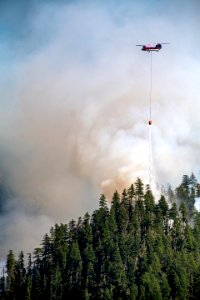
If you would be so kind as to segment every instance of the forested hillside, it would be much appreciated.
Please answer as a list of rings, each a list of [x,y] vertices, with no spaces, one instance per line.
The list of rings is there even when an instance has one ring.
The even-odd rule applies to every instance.
[[[8,254],[5,271],[1,279],[1,299],[14,299],[18,300],[54,299],[58,300],[71,299],[125,299],[136,300],[150,299],[154,300],[165,299],[200,299],[200,213],[194,209],[195,197],[199,196],[199,186],[194,175],[188,176],[184,175],[181,185],[174,190],[169,188],[166,194],[161,196],[157,204],[148,186],[144,186],[140,178],[120,195],[117,191],[113,194],[112,202],[109,206],[104,195],[100,195],[99,208],[90,215],[87,213],[76,221],[72,220],[67,224],[56,224],[44,237],[41,243],[41,247],[34,250],[32,254],[28,254],[28,264],[25,268],[23,251],[17,258],[11,249]]]

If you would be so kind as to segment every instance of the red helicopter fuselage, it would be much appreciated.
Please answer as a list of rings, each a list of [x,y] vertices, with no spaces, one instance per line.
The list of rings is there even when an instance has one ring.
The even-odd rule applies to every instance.
[[[143,45],[141,49],[143,51],[149,51],[147,52],[154,51],[159,51],[162,47],[162,45],[160,44],[153,45],[149,44],[150,45]]]
[[[159,52],[157,51],[161,50],[163,44],[169,44],[168,42],[166,43],[157,43],[157,44],[155,43],[143,45],[137,45],[135,46],[139,46],[143,47],[140,49],[143,51],[150,52],[154,51]]]

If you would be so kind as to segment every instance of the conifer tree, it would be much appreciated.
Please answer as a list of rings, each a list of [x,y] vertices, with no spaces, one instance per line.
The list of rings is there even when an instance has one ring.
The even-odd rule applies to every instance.
[[[7,256],[6,269],[7,273],[6,284],[6,293],[7,297],[11,299],[15,299],[16,290],[15,275],[15,259],[14,254],[12,250],[9,250],[9,252]]]
[[[135,194],[137,198],[137,200],[141,200],[144,194],[144,185],[141,180],[142,179],[138,178],[137,179],[135,183]]]
[[[71,244],[69,248],[68,261],[67,260],[66,273],[66,282],[65,297],[72,297],[73,294],[76,299],[79,299],[81,294],[81,283],[82,265],[82,261],[78,243],[75,239]]]
[[[16,298],[18,299],[22,299],[24,298],[25,290],[26,275],[26,271],[24,261],[24,256],[23,251],[20,251],[20,253],[18,259],[15,264],[15,275],[16,293]]]
[[[135,189],[133,184],[132,183],[130,187],[127,191],[127,195],[130,202],[132,204],[134,199],[135,193]]]

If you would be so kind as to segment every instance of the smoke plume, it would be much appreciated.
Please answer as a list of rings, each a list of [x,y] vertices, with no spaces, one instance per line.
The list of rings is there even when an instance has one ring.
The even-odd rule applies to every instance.
[[[9,186],[14,196],[9,198],[3,205],[3,213],[1,219],[1,228],[4,233],[1,237],[2,250],[12,248],[18,251],[22,248],[29,251],[36,247],[45,232],[56,222],[66,222],[96,208],[98,204],[98,194],[105,193],[109,200],[114,191],[127,187],[138,177],[148,184],[148,134],[150,71],[150,54],[141,51],[135,44],[154,42],[171,42],[158,53],[153,54],[152,127],[152,139],[153,175],[155,182],[176,184],[182,175],[193,172],[199,176],[199,142],[198,137],[200,126],[197,114],[200,108],[198,79],[200,63],[196,36],[197,17],[195,13],[198,4],[194,1],[189,8],[186,2],[182,2],[183,13],[179,16],[175,11],[179,6],[179,0],[167,8],[153,1],[151,6],[148,1],[135,2],[127,1],[122,4],[111,1],[99,3],[98,1],[60,1],[56,4],[50,1],[37,1],[33,4],[24,4],[23,8],[2,3],[4,22],[9,21],[11,26],[6,28],[0,38],[2,42],[0,48],[2,67],[0,71],[1,104],[0,121],[0,172],[2,180]],[[10,7],[12,15],[8,14]]]

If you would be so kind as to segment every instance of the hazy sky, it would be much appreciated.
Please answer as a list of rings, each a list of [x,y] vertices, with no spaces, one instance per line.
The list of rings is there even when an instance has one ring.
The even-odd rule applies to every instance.
[[[199,158],[200,139],[199,141],[200,123],[198,116],[200,109],[200,62],[198,30],[199,6],[198,1],[93,1],[54,1],[0,0],[0,172],[1,180],[12,189],[14,197],[4,204],[4,213],[1,217],[1,227],[4,233],[0,238],[3,249],[33,249],[54,222],[66,222],[83,214],[87,211],[91,212],[97,207],[99,195],[104,192],[109,198],[116,188],[120,189],[128,186],[139,176],[148,184],[148,134],[150,71],[150,54],[142,51],[134,45],[155,42],[171,42],[158,53],[153,53],[152,128],[152,162],[154,182],[165,185],[170,182],[174,186],[180,182],[182,175],[194,173],[200,179]]]

